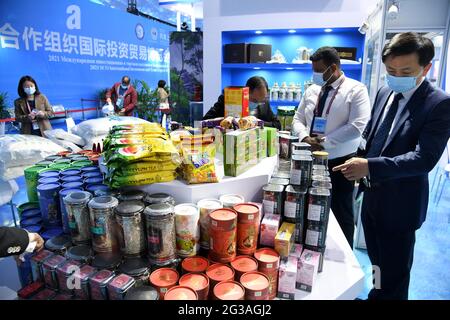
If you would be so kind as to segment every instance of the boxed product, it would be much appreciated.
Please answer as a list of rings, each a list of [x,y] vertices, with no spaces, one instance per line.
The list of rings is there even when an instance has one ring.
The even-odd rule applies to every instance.
[[[270,127],[266,127],[265,126],[264,131],[266,133],[267,141],[267,154],[269,157],[277,155],[278,145],[277,129],[275,128]]]
[[[224,115],[225,117],[232,116],[237,118],[249,116],[249,87],[228,87],[224,89],[224,94],[225,104],[224,111],[225,109]]]
[[[320,261],[320,253],[306,249],[302,253],[298,266],[297,275],[296,288],[304,291],[311,292],[318,272]]]
[[[292,123],[295,115],[295,107],[293,106],[279,106],[277,116],[281,124],[281,126],[282,130],[291,131],[292,127]]]
[[[260,246],[263,246],[274,247],[275,238],[277,234],[279,228],[281,216],[280,215],[272,214],[265,214],[265,215],[261,223],[260,232]]]
[[[292,143],[297,142],[298,142],[298,136],[292,136],[289,134],[284,134],[280,132],[279,135],[279,149],[280,149],[279,153],[279,157],[282,159],[290,159],[292,151]]]
[[[277,234],[275,238],[275,250],[279,253],[280,257],[288,257],[291,250],[293,243],[294,245],[295,229],[295,224],[284,222],[283,223]]]
[[[232,44],[228,44],[224,45],[224,63],[247,63],[248,59],[247,58],[247,46],[249,46],[245,43],[236,43]]]
[[[285,259],[281,260],[281,263],[279,268],[278,291],[278,295],[277,293],[278,298],[294,300],[295,298],[296,282],[298,262],[297,258],[294,256],[290,256]]]
[[[259,162],[258,155],[258,150],[259,140],[261,136],[261,128],[255,128],[244,131],[238,130],[227,133],[224,136],[224,170],[226,176],[238,176]]]
[[[272,45],[268,44],[248,44],[247,49],[247,62],[250,63],[266,63],[266,62],[271,60],[272,50]]]
[[[267,150],[267,135],[265,131],[261,129],[257,132],[259,133],[258,148],[258,159],[261,159],[259,160],[266,158],[268,153]]]

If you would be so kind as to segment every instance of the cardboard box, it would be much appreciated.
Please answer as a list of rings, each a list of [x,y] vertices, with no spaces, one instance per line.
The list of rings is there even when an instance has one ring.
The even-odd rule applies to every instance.
[[[278,295],[277,293],[278,298],[294,300],[295,298],[296,283],[298,264],[298,259],[294,256],[288,256],[287,259],[282,260],[279,268],[278,291]]]
[[[224,89],[225,109],[224,116],[226,117],[230,116],[238,118],[248,116],[249,114],[249,87],[228,87]]]
[[[280,215],[272,214],[265,214],[265,215],[261,223],[260,232],[260,246],[263,246],[274,247],[274,242],[279,228],[281,216]]]
[[[278,151],[278,142],[277,129],[275,128],[269,127],[265,127],[264,130],[266,132],[267,142],[267,153],[268,157],[269,157],[277,155]]]
[[[243,173],[255,165],[259,163],[260,158],[258,153],[259,149],[261,130],[260,128],[254,128],[246,131],[238,130],[227,133],[224,136],[224,170],[226,176],[237,176]]]
[[[248,60],[247,55],[248,49],[247,51],[248,44],[244,43],[235,43],[233,44],[228,44],[224,45],[224,63],[247,63]]]
[[[288,257],[292,247],[294,243],[295,231],[295,224],[284,222],[278,232],[275,238],[275,249],[280,255],[280,257]]]
[[[250,63],[266,63],[266,62],[271,60],[272,52],[272,45],[268,44],[248,44],[247,47],[247,62]]]
[[[318,271],[320,262],[320,253],[306,249],[302,253],[298,266],[297,275],[296,288],[304,291],[311,292],[313,288]]]

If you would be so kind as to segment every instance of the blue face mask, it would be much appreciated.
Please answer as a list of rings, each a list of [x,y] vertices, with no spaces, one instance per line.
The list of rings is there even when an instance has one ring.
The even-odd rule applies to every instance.
[[[327,72],[330,67],[328,67],[323,73],[315,72],[313,72],[313,76],[312,79],[314,83],[315,84],[321,86],[325,85],[333,75],[332,75],[326,80],[325,81],[323,77],[326,72]]]
[[[411,90],[416,86],[417,82],[417,79],[421,76],[402,77],[398,77],[387,74],[386,79],[387,85],[388,85],[390,89],[397,93],[404,93]]]
[[[127,90],[128,88],[128,86],[122,84],[122,86],[121,84],[122,89]]]
[[[261,103],[252,102],[254,101],[249,101],[249,108],[250,112],[253,111],[255,111],[258,107],[260,104]]]

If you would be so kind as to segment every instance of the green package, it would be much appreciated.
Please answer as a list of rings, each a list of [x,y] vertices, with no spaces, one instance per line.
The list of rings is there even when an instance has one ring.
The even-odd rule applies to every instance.
[[[224,139],[224,170],[226,176],[237,176],[243,173],[258,163],[260,158],[258,157],[259,146],[261,139],[261,129],[256,128],[245,131],[238,130],[225,134]]]
[[[27,187],[27,191],[28,199],[31,202],[37,202],[38,200],[37,189],[38,180],[38,176],[40,171],[47,168],[45,166],[41,166],[35,165],[24,170],[24,174]]]
[[[266,133],[267,145],[267,154],[269,157],[277,155],[277,145],[278,141],[277,130],[276,128],[269,127],[265,127],[264,129]]]

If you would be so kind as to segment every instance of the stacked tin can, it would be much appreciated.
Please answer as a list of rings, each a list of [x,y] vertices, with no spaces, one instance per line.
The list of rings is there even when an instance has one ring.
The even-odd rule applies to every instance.
[[[258,271],[267,276],[269,281],[268,296],[269,299],[273,299],[277,296],[278,280],[278,274],[280,263],[280,257],[278,253],[274,250],[269,248],[264,248],[257,250],[254,254],[255,259],[258,261]]]
[[[237,213],[232,209],[225,208],[221,209],[218,209],[209,214],[211,219],[209,232],[210,238],[210,244],[209,257],[211,261],[222,263],[228,263],[234,260],[236,255],[237,221]]]
[[[191,256],[195,256],[199,250],[200,231],[199,224],[199,220],[200,216],[199,209],[195,204],[186,203],[177,205],[174,209],[175,213],[175,225],[176,235],[177,253],[179,257],[183,258]]]
[[[140,256],[145,255],[146,251],[145,222],[144,221],[143,212],[145,207],[142,201],[134,200],[132,201],[125,201],[119,204],[115,209],[115,215],[118,228],[118,235],[121,251],[124,256]]]
[[[237,213],[237,253],[243,255],[252,255],[256,250],[259,231],[260,219],[260,211],[257,205],[247,203],[243,203],[241,204],[236,204],[233,208]]]
[[[100,197],[94,197],[88,204],[90,215],[91,232],[93,248],[96,253],[113,252],[120,252],[119,243],[117,236],[118,227],[115,219],[114,212],[115,209],[118,205],[118,201],[116,198],[109,196],[104,196]]]

